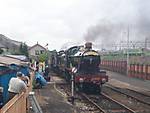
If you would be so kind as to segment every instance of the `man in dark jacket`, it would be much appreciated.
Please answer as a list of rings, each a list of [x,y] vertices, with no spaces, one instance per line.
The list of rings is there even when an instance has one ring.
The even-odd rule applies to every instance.
[[[47,65],[45,69],[44,78],[48,81],[50,81],[49,71],[49,67]]]

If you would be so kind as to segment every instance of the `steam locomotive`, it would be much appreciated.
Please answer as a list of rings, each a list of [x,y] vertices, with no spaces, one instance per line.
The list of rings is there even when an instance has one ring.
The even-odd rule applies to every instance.
[[[53,70],[63,76],[67,81],[71,81],[71,74],[74,74],[75,89],[78,91],[82,91],[89,90],[97,92],[100,92],[101,90],[102,85],[107,82],[108,82],[108,76],[107,76],[105,71],[100,70],[100,63],[101,61],[100,56],[98,52],[94,50],[92,50],[92,43],[89,42],[85,44],[85,48],[84,46],[74,46],[64,51],[60,51],[56,53],[52,56],[52,62],[51,66]]]

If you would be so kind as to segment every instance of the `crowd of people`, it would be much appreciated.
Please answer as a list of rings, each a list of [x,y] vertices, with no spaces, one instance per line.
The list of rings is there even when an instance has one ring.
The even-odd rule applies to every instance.
[[[17,72],[16,77],[12,77],[9,82],[9,86],[8,90],[9,94],[9,100],[13,98],[16,94],[21,94],[22,92],[26,92],[28,87],[29,87],[31,83],[30,82],[30,76],[27,76],[25,75],[21,72]],[[50,80],[49,71],[49,67],[47,66],[45,66],[45,68],[43,72],[40,72],[39,69],[38,64],[35,66],[37,66],[35,70],[35,77],[32,79],[34,79],[33,82],[33,87],[37,88],[41,88],[41,87],[46,85],[48,80],[49,82]]]
[[[12,77],[9,82],[9,86],[8,90],[9,94],[9,100],[13,98],[16,94],[19,94],[23,92],[26,92],[28,86],[29,88],[30,84],[29,77],[24,75],[22,72],[17,72],[16,77]]]

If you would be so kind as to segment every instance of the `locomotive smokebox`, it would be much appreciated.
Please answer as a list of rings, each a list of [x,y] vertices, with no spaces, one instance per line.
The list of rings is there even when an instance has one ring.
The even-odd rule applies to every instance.
[[[92,48],[92,43],[91,42],[87,42],[86,44],[85,42],[85,49],[91,50]]]

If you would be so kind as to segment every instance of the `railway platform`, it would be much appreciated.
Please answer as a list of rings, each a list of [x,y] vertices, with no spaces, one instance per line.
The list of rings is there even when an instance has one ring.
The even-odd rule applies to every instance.
[[[56,83],[61,83],[65,82],[64,80],[59,78],[55,76],[52,76],[51,78],[51,82],[48,83],[48,85],[40,89],[35,89],[34,92],[35,90],[35,95],[43,112],[44,113],[76,113],[76,112],[73,107],[69,102],[68,104],[67,98],[56,89],[55,84]]]
[[[132,89],[147,93],[150,93],[150,81],[146,80],[142,80],[137,78],[132,78],[125,75],[120,74],[115,72],[107,71],[107,73],[109,76],[109,80],[108,84],[115,85],[113,86],[119,87]]]

